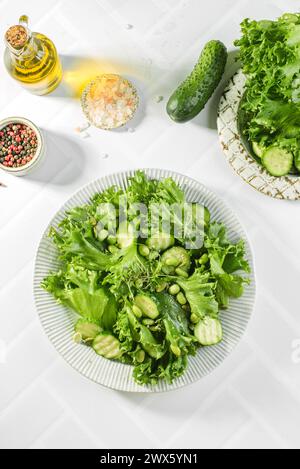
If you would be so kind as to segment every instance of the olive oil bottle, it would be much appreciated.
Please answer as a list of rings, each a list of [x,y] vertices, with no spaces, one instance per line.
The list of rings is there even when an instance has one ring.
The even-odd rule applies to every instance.
[[[6,48],[4,57],[5,65],[10,75],[29,91],[34,94],[42,96],[50,93],[54,91],[60,83],[62,79],[62,66],[55,46],[49,38],[40,33],[31,32],[28,27],[28,16],[21,16],[18,24],[8,29],[5,36]]]

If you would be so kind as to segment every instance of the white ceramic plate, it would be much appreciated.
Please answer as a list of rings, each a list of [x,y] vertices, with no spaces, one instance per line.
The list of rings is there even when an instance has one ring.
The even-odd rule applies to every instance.
[[[195,382],[210,373],[222,363],[240,341],[246,329],[254,307],[256,287],[252,254],[245,232],[234,214],[220,199],[201,184],[189,178],[169,171],[152,169],[145,172],[152,178],[161,179],[171,177],[183,188],[189,201],[203,203],[210,209],[213,220],[223,221],[229,229],[229,236],[234,241],[244,237],[247,243],[247,256],[252,268],[251,285],[246,287],[244,296],[240,299],[231,301],[230,308],[222,314],[222,321],[224,329],[224,341],[217,346],[200,349],[196,357],[190,357],[189,366],[185,374],[171,385],[161,381],[157,386],[142,387],[136,384],[132,377],[132,367],[111,361],[96,355],[92,348],[76,344],[72,339],[74,332],[74,325],[78,317],[70,310],[58,304],[53,297],[40,287],[42,280],[52,271],[56,271],[59,267],[56,249],[47,236],[51,225],[57,227],[64,217],[65,211],[88,202],[95,193],[100,192],[114,185],[124,188],[128,183],[128,177],[132,176],[134,172],[123,173],[96,180],[80,190],[64,205],[51,222],[42,239],[38,250],[35,268],[34,283],[35,300],[39,316],[43,327],[51,342],[64,359],[74,368],[88,378],[101,385],[118,390],[130,392],[161,392],[173,390]]]
[[[296,200],[300,200],[300,176],[289,176],[278,178],[272,176],[252,157],[250,149],[241,137],[238,122],[238,113],[241,101],[245,91],[246,77],[240,69],[230,81],[221,99],[218,114],[218,131],[222,147],[227,160],[237,174],[246,182],[255,189],[268,196],[279,199]]]

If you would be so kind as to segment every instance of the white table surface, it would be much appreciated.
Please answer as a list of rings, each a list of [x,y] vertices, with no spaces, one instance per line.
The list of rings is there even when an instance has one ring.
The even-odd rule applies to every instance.
[[[225,161],[219,145],[216,130],[216,108],[220,90],[199,118],[183,126],[171,122],[165,112],[165,102],[157,103],[157,96],[167,97],[194,64],[204,43],[211,38],[221,39],[232,49],[233,40],[239,36],[239,24],[244,17],[274,18],[287,11],[295,11],[300,4],[294,0],[86,0],[42,1],[0,0],[1,34],[25,12],[32,18],[32,28],[50,35],[63,57],[68,83],[74,82],[73,58],[96,58],[99,71],[121,73],[132,78],[137,85],[143,98],[142,110],[133,125],[135,132],[110,133],[94,130],[84,140],[76,134],[75,128],[84,122],[78,102],[66,96],[62,87],[52,96],[42,98],[31,96],[12,81],[1,66],[0,118],[23,114],[45,130],[48,146],[47,157],[43,167],[29,177],[14,178],[0,172],[0,197],[0,448],[190,448],[300,448],[300,310],[299,306],[300,232],[299,204],[273,200],[257,193],[235,175]],[[214,374],[193,386],[165,395],[129,395],[103,389],[81,377],[58,356],[41,329],[33,301],[32,282],[35,253],[42,234],[51,218],[70,195],[91,180],[117,171],[141,167],[158,167],[171,169],[194,177],[224,198],[233,208],[246,228],[253,245],[257,268],[258,296],[253,319],[246,336],[234,353]],[[230,76],[236,67],[231,56],[226,75]]]

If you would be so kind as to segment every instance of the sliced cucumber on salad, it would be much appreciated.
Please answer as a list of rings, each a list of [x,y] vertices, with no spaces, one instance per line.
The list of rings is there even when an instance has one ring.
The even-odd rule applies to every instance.
[[[262,146],[262,145],[257,142],[253,142],[252,144],[252,148],[254,153],[257,157],[261,159],[262,158],[264,153],[266,150],[266,148]]]
[[[294,160],[294,156],[286,150],[282,149],[278,147],[271,147],[265,151],[262,157],[262,162],[264,166],[271,175],[277,177],[282,177],[288,175],[292,169]]]
[[[223,337],[223,333],[222,326],[219,320],[208,317],[206,317],[196,325],[194,333],[199,343],[203,346],[211,346],[216,345],[222,341]]]
[[[76,323],[75,328],[75,332],[81,339],[81,341],[88,342],[93,340],[102,332],[102,328],[98,325],[92,322],[90,322],[84,319],[81,319]]]
[[[121,358],[122,354],[121,344],[120,344],[119,340],[115,338],[115,337],[108,333],[103,332],[95,338],[92,345],[95,352],[99,355],[105,358],[115,360]]]
[[[300,172],[300,152],[298,152],[294,159],[295,166],[298,172]]]

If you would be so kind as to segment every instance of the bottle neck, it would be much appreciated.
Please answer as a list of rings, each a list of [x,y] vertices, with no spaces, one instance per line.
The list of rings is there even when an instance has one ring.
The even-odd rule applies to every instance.
[[[32,34],[30,34],[27,41],[23,47],[19,49],[14,47],[10,44],[7,41],[7,47],[11,54],[11,56],[15,59],[13,60],[27,59],[27,60],[35,57],[38,53],[38,43]]]

